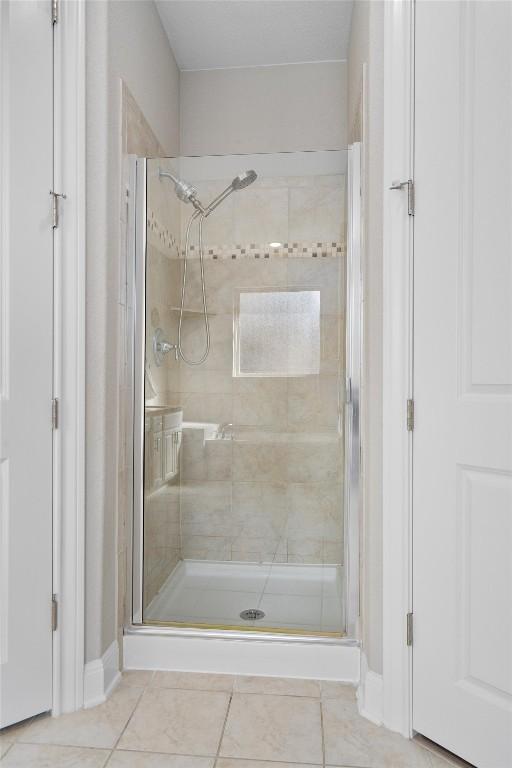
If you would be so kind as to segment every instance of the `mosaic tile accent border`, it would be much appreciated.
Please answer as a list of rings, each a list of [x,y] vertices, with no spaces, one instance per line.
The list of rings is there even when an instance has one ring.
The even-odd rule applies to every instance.
[[[175,258],[179,258],[179,247],[178,240],[172,232],[167,228],[160,224],[153,211],[149,211],[147,221],[147,232],[148,238],[152,244],[159,248],[169,252]]]
[[[231,244],[213,245],[205,244],[204,257],[207,259],[218,260],[251,259],[302,258],[338,258],[345,255],[346,247],[343,241],[315,242],[308,242],[300,241],[281,244],[277,247],[272,247],[267,243]],[[147,220],[148,241],[171,258],[184,258],[184,248],[180,249],[177,237],[168,229],[160,224],[153,212],[149,212]],[[190,259],[199,259],[199,249],[197,245],[190,245]]]
[[[296,242],[292,243],[285,243],[273,249],[266,244],[206,245],[204,255],[206,259],[220,260],[249,259],[298,258],[338,258],[345,254],[345,244],[341,242]],[[199,258],[199,251],[198,246],[191,245],[190,250],[190,258]],[[184,249],[180,254],[184,257]]]

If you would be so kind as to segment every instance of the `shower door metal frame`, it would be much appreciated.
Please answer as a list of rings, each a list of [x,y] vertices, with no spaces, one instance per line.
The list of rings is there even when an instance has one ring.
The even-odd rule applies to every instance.
[[[346,353],[345,366],[346,379],[344,435],[345,439],[345,493],[344,516],[344,566],[345,588],[345,622],[347,637],[358,637],[359,629],[360,599],[360,548],[361,452],[360,412],[362,345],[362,296],[361,241],[361,143],[353,143],[348,150],[347,199],[346,315],[345,338]]]
[[[145,312],[147,233],[147,159],[133,156],[128,159],[128,199],[135,202],[128,206],[127,267],[128,293],[133,303],[133,312],[127,328],[129,353],[132,357],[133,387],[133,513],[128,523],[128,550],[132,553],[127,565],[127,604],[130,610],[124,633],[220,638],[253,641],[265,641],[354,646],[359,646],[359,487],[360,461],[345,456],[345,499],[340,498],[340,503],[345,503],[344,516],[345,559],[344,582],[345,612],[345,635],[336,637],[325,635],[297,635],[280,632],[189,627],[173,624],[162,626],[143,623],[143,582],[144,451],[144,408],[146,323]],[[359,398],[360,376],[353,375],[355,386],[352,393],[352,403],[346,408],[345,425],[351,413],[351,457],[358,457],[360,449],[359,420]],[[360,274],[357,280],[358,291],[352,292],[347,281],[347,301],[350,291],[354,305],[359,307],[346,334],[357,333],[357,337],[349,342],[353,360],[360,364],[361,326],[360,304],[361,294]],[[361,203],[359,196],[349,204],[350,227],[347,246],[356,250],[359,265],[361,244],[360,229]],[[360,190],[360,144],[354,144],[348,150],[350,174],[353,188]],[[346,340],[347,352],[349,345],[347,334]],[[347,187],[349,199],[351,190]]]
[[[145,387],[145,346],[146,324],[145,313],[147,236],[146,230],[147,214],[147,158],[130,161],[129,177],[132,194],[135,204],[128,217],[128,229],[131,230],[132,244],[128,258],[132,263],[132,268],[128,270],[128,279],[132,281],[131,291],[133,306],[133,327],[131,332],[133,364],[133,514],[131,536],[132,559],[130,557],[129,580],[131,587],[131,620],[134,625],[142,625],[143,619],[144,527],[144,409]]]

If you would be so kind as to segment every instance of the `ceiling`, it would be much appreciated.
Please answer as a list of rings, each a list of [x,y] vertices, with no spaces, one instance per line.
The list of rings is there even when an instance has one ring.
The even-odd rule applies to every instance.
[[[157,0],[157,7],[179,67],[183,70],[210,69],[338,60],[347,58],[352,6],[352,0]]]

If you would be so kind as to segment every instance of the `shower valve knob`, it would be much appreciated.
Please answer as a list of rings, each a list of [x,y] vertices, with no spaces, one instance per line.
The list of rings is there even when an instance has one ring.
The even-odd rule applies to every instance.
[[[153,338],[153,351],[156,365],[161,367],[165,355],[174,350],[175,359],[178,360],[178,346],[169,342],[164,338],[164,331],[160,328],[156,328]]]

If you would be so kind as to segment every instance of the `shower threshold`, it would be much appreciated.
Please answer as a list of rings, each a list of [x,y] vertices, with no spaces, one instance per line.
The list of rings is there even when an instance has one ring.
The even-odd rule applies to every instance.
[[[184,560],[178,564],[144,612],[144,624],[156,626],[184,627],[302,635],[343,637],[344,631],[342,565],[316,565]]]

